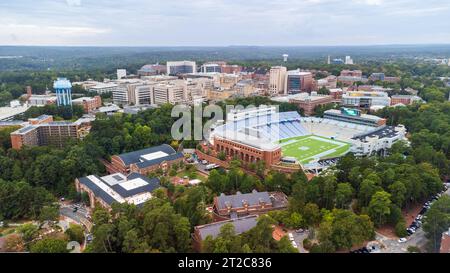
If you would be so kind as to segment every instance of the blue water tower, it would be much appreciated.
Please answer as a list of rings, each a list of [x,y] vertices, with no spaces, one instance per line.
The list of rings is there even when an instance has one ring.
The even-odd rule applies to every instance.
[[[70,81],[66,78],[57,78],[53,85],[57,98],[57,105],[60,106],[72,106],[72,99],[71,90],[72,86]]]

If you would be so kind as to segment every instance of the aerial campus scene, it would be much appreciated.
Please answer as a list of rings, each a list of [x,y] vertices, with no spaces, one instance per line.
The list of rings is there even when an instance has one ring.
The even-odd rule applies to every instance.
[[[251,1],[196,0],[180,1],[38,0],[17,0],[0,4],[0,253],[152,253],[219,253],[223,254],[278,253],[303,256],[313,253],[367,254],[382,253],[450,253],[450,26],[448,1],[395,0]],[[261,268],[272,266],[265,260]]]

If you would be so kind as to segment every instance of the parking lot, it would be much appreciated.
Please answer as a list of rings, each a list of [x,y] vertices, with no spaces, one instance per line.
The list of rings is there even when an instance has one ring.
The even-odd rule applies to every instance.
[[[376,233],[376,240],[370,245],[377,245],[376,249],[372,249],[371,247],[367,247],[351,252],[356,253],[407,253],[409,246],[419,247],[420,249],[424,249],[427,242],[427,238],[425,237],[425,233],[422,228],[422,223],[424,218],[424,214],[427,212],[431,205],[435,201],[445,194],[450,196],[450,189],[448,188],[443,192],[439,193],[426,202],[425,203],[419,213],[411,224],[407,229],[408,235],[407,237],[398,239],[389,237],[379,233]]]
[[[414,220],[407,229],[407,232],[409,236],[413,235],[422,226],[423,222],[426,217],[426,213],[430,208],[432,204],[436,201],[443,195],[450,195],[450,190],[446,186],[445,190],[444,190],[431,198],[424,204],[421,210]],[[402,238],[399,240],[405,240],[406,243],[407,238]]]
[[[301,232],[297,232],[293,230],[293,231],[288,232],[288,237],[291,242],[295,248],[296,247],[298,249],[299,253],[307,253],[308,251],[304,249],[303,244],[303,240],[307,238],[309,234],[309,230],[305,230]],[[293,243],[294,241],[295,243],[295,244]]]
[[[406,253],[409,246],[415,246],[424,249],[427,242],[427,238],[425,237],[425,233],[422,228],[422,224],[424,217],[424,215],[428,210],[432,203],[439,199],[443,195],[450,195],[450,189],[447,188],[447,190],[435,196],[426,202],[419,213],[416,218],[408,228],[408,235],[404,240],[400,239],[393,239],[377,233],[376,238],[377,241],[384,246],[380,252],[385,253]]]

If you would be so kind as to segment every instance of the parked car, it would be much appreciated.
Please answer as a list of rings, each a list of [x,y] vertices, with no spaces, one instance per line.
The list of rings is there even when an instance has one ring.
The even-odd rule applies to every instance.
[[[204,160],[202,162],[203,165],[207,165],[208,163],[208,161]]]
[[[407,241],[407,239],[405,238],[401,238],[397,241],[400,243],[403,243]]]
[[[293,241],[291,242],[293,247],[295,248],[299,248],[298,247],[295,241]]]
[[[303,233],[304,231],[304,230],[300,228],[300,229],[295,230],[296,233]]]

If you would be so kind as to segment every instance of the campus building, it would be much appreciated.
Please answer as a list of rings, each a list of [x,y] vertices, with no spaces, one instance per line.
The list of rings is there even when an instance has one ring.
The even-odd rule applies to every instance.
[[[440,249],[440,253],[450,253],[450,227],[447,231],[442,234]]]
[[[298,69],[296,70],[287,71],[286,75],[285,86],[284,91],[285,89],[285,94],[294,94],[302,92],[309,92],[312,90],[313,86],[313,77],[311,72],[303,72]]]
[[[391,99],[386,92],[380,92],[372,91],[374,92],[354,91],[350,91],[343,94],[342,99],[342,104],[345,106],[350,106],[368,109],[373,106],[391,106]]]
[[[100,96],[96,96],[92,97],[83,97],[75,99],[72,101],[74,105],[80,105],[82,106],[85,113],[91,113],[102,106],[102,101]]]
[[[398,104],[409,105],[413,104],[417,102],[423,102],[423,101],[420,97],[411,95],[392,95],[391,98],[391,105],[393,106]]]
[[[188,74],[194,73],[195,74],[197,72],[196,63],[192,61],[177,61],[173,62],[167,62],[166,67],[167,65],[167,74],[169,75]]]
[[[108,83],[95,82],[91,81],[92,82],[87,81],[89,82],[84,82],[80,84],[88,91],[91,92],[95,92],[98,94],[104,94],[111,93],[118,89],[119,87],[119,85],[115,83],[110,82]]]
[[[87,193],[89,197],[90,207],[94,208],[97,203],[110,210],[113,203],[127,203],[142,206],[144,203],[152,198],[152,192],[156,189],[160,187],[160,182],[158,178],[153,178],[151,179],[143,175],[136,173],[125,175],[121,173],[115,173],[110,175],[99,177],[95,175],[90,175],[86,177],[78,178],[75,181],[75,186],[77,191]]]
[[[204,63],[200,68],[200,72],[203,73],[222,73],[221,64],[215,63]]]
[[[221,228],[226,224],[233,224],[236,235],[241,234],[253,228],[257,225],[257,221],[258,215],[252,215],[246,217],[231,219],[223,221],[215,222],[207,224],[194,227],[194,233],[192,234],[193,244],[194,249],[198,252],[202,251],[203,246],[202,244],[206,237],[210,236],[214,239],[217,238],[220,233]]]
[[[219,217],[231,218],[232,219],[245,216],[262,214],[272,210],[282,209],[287,208],[288,202],[287,196],[281,192],[259,192],[254,190],[250,193],[245,193],[245,194],[238,192],[234,195],[226,195],[222,193],[220,196],[214,197],[213,211]]]
[[[269,91],[270,95],[274,95],[283,94],[285,93],[284,89],[285,87],[285,83],[287,71],[287,68],[282,66],[275,66],[270,69],[269,76]]]
[[[140,76],[151,76],[165,74],[167,71],[166,65],[154,64],[149,64],[142,66],[137,72],[137,74]]]
[[[49,145],[63,148],[68,141],[73,140],[81,139],[89,133],[91,127],[90,124],[91,119],[84,119],[82,118],[74,122],[62,121],[53,121],[53,117],[48,115],[42,115],[36,118],[29,119],[28,125],[17,130],[10,134],[12,146],[13,149],[20,149],[24,146],[45,146]]]
[[[62,148],[68,140],[74,140],[78,139],[78,126],[71,122],[51,122],[37,125],[33,125],[27,126],[16,131],[11,134],[12,149],[20,149],[24,146],[45,146],[49,145],[58,147]]]
[[[297,105],[298,108],[304,110],[304,114],[309,116],[313,114],[316,107],[321,105],[325,105],[336,101],[336,100],[333,96],[323,95],[319,95],[315,92],[311,92],[311,96],[307,93],[302,93],[298,96],[289,100],[290,103]]]
[[[57,97],[53,95],[34,95],[34,94],[28,97],[28,105],[31,106],[43,106],[52,104],[56,104]]]
[[[386,125],[386,119],[381,118],[373,115],[362,114],[360,110],[356,109],[344,108],[344,107],[339,110],[333,109],[328,110],[324,112],[324,118],[335,120],[357,124],[370,126],[377,127]]]
[[[184,83],[178,82],[173,82],[175,83],[159,84],[153,86],[153,103],[158,105],[168,103],[173,104],[182,103],[186,101],[188,97],[187,90],[187,84],[183,82]]]
[[[258,138],[242,134],[238,132],[237,133],[230,135],[226,138],[219,136],[214,136],[214,146],[217,153],[223,152],[225,155],[231,158],[239,158],[244,164],[257,163],[262,160],[268,169],[271,165],[279,163],[281,158],[281,148],[277,145],[274,144],[261,142]]]
[[[363,75],[361,70],[342,70],[340,74],[340,76],[345,77],[357,77],[362,78],[362,74]]]
[[[406,129],[402,124],[397,126],[380,126],[377,130],[373,131],[353,137],[352,140],[353,146],[352,144],[351,152],[358,156],[362,156],[373,155],[377,153],[385,154],[392,146],[392,145],[398,141],[406,141]]]
[[[145,175],[158,169],[161,169],[166,172],[172,165],[183,161],[184,156],[181,152],[177,152],[170,146],[166,144],[158,146],[144,149],[128,153],[117,155],[113,155],[111,158],[111,162],[104,162],[107,171],[112,174],[118,172],[126,175],[132,172],[141,173],[139,174]]]

